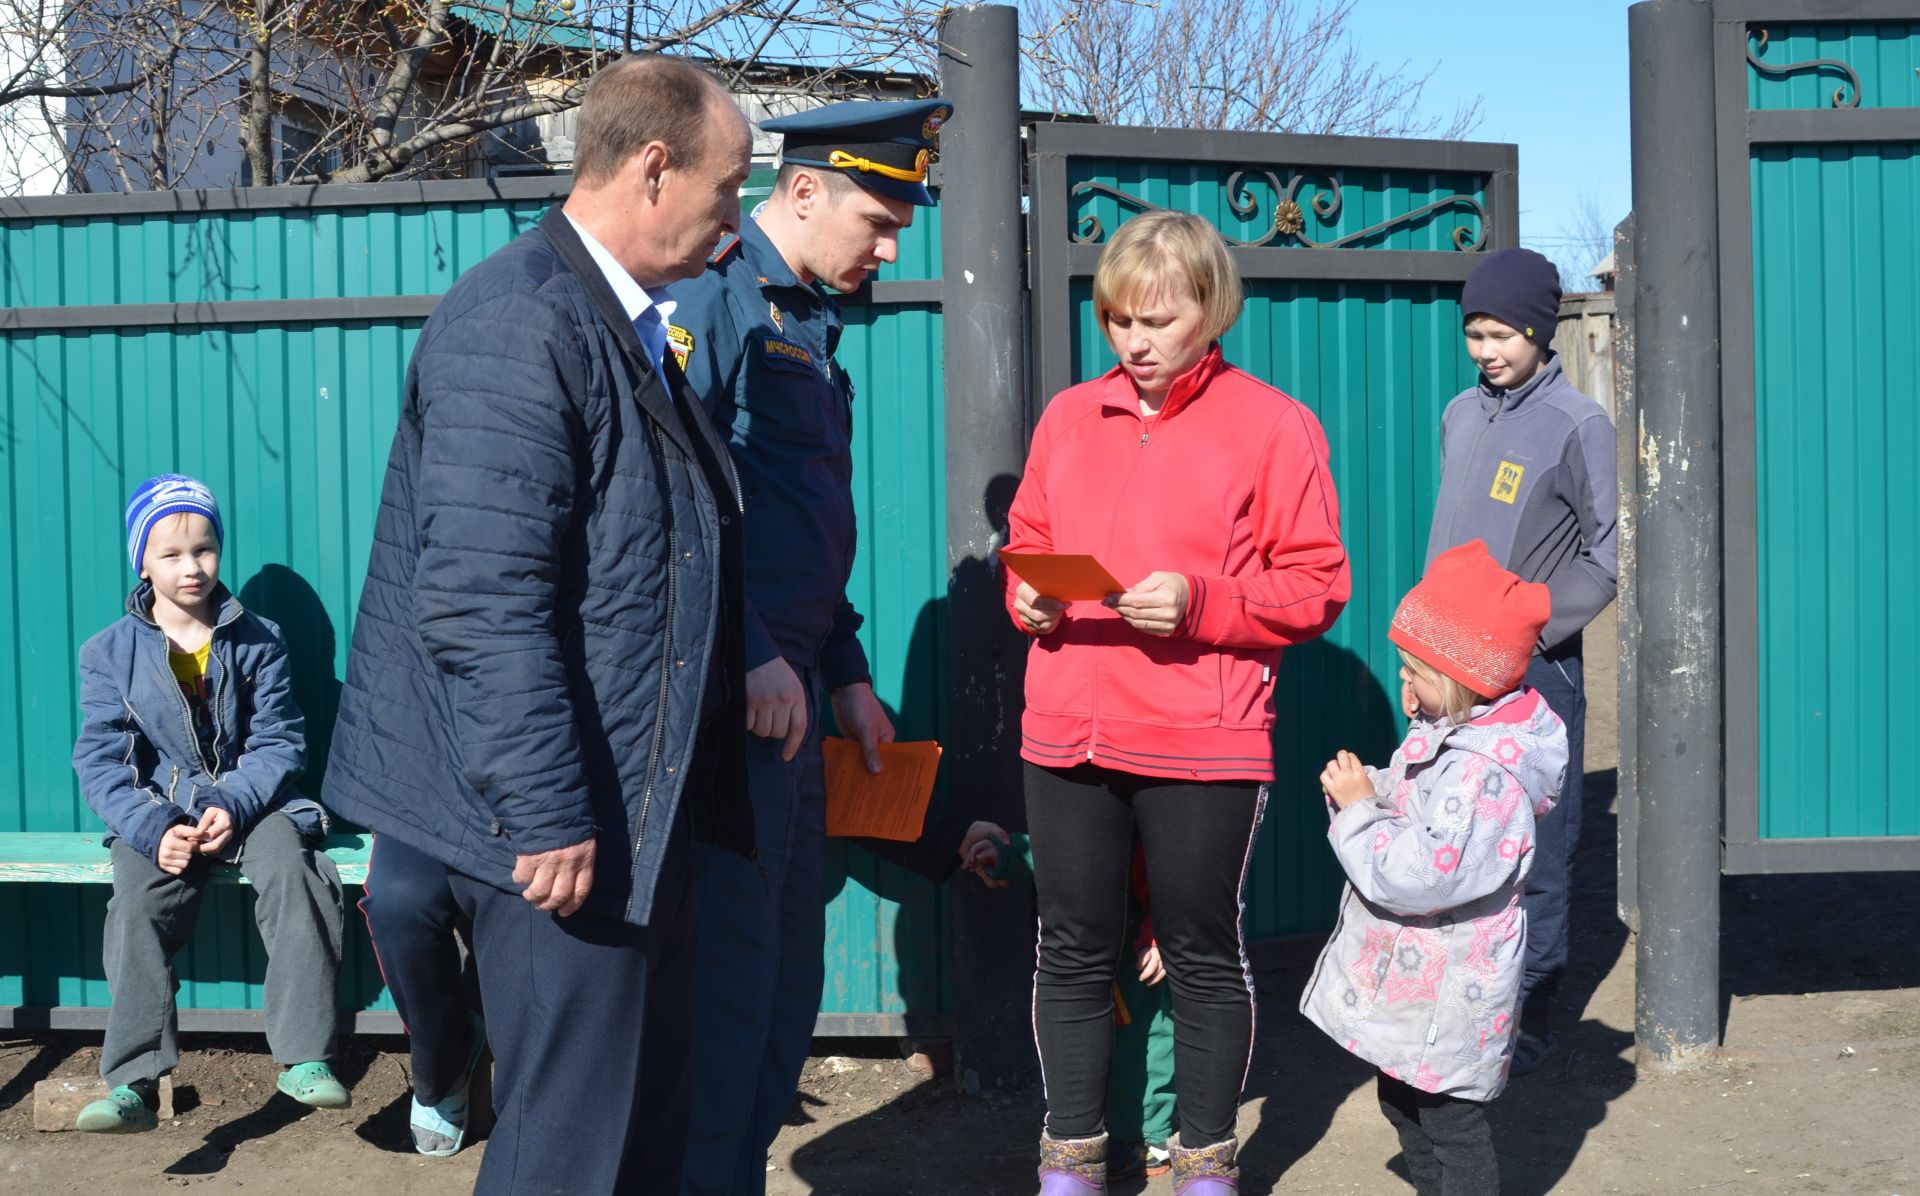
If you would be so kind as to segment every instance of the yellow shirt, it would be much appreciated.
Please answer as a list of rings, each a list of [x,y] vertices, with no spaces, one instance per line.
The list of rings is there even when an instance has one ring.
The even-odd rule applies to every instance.
[[[168,650],[168,662],[171,670],[190,701],[202,698],[203,688],[202,684],[208,670],[211,646],[211,639],[194,652],[184,653]]]

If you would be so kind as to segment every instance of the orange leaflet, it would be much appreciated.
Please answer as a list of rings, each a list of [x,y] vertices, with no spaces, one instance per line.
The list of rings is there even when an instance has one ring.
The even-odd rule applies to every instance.
[[[1000,549],[999,556],[1008,569],[1043,596],[1065,601],[1097,601],[1127,589],[1090,555],[1024,552]]]
[[[868,772],[859,742],[831,736],[823,741],[827,794],[826,833],[834,837],[869,837],[911,842],[920,838],[942,750],[937,742],[930,741],[881,744],[882,770],[878,775]]]

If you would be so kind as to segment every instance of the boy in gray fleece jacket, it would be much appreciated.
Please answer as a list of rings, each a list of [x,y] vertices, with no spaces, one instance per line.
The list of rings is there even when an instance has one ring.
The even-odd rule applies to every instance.
[[[1548,1009],[1566,964],[1572,863],[1580,832],[1585,706],[1581,631],[1615,598],[1617,573],[1615,431],[1603,407],[1571,385],[1550,348],[1561,295],[1557,271],[1544,257],[1527,249],[1493,252],[1467,277],[1462,296],[1466,349],[1481,371],[1479,383],[1449,402],[1442,420],[1442,480],[1428,542],[1427,563],[1459,544],[1483,539],[1497,561],[1524,580],[1546,584],[1553,611],[1525,676],[1566,724],[1570,758],[1558,812],[1542,820],[1524,898],[1529,924],[1520,1024],[1512,1071],[1521,1075],[1537,1067],[1555,1044]]]

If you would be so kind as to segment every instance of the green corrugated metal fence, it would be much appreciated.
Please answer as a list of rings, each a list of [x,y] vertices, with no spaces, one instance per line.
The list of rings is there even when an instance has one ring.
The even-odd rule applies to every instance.
[[[1904,142],[1842,141],[1754,144],[1749,153],[1754,367],[1754,507],[1736,513],[1757,520],[1757,577],[1728,576],[1728,588],[1753,586],[1757,594],[1758,734],[1751,743],[1730,739],[1729,753],[1758,752],[1759,837],[1763,840],[1920,836],[1920,794],[1907,782],[1902,738],[1904,674],[1920,653],[1920,488],[1920,417],[1914,406],[1920,387],[1920,148],[1912,136]],[[1778,26],[1754,54],[1769,65],[1827,59],[1848,67],[1803,68],[1785,76],[1749,68],[1747,104],[1754,112],[1862,110],[1901,108],[1920,123],[1920,22]]]
[[[552,201],[551,183],[520,182],[489,195],[476,183],[318,189],[298,208],[274,191],[40,201],[0,212],[0,303],[37,312],[0,319],[5,397],[0,456],[12,519],[0,520],[0,553],[17,582],[0,590],[0,617],[12,638],[0,674],[0,831],[93,828],[67,761],[78,717],[73,662],[79,641],[114,617],[131,579],[122,555],[121,504],[131,484],[174,467],[208,479],[229,511],[228,584],[287,630],[316,763],[324,758],[406,359],[432,301],[459,273],[533,223]],[[1326,425],[1355,574],[1355,598],[1330,636],[1290,652],[1278,686],[1280,775],[1248,891],[1249,935],[1268,937],[1325,930],[1339,885],[1312,776],[1338,746],[1383,759],[1397,738],[1395,658],[1382,634],[1393,604],[1418,573],[1437,476],[1439,410],[1473,375],[1459,344],[1458,283],[1475,256],[1453,238],[1511,244],[1512,147],[1463,147],[1244,136],[1221,143],[1257,162],[1307,152],[1302,234],[1323,244],[1387,221],[1393,226],[1343,249],[1263,248],[1235,252],[1248,269],[1248,310],[1225,341],[1229,359],[1305,401]],[[923,212],[871,295],[851,304],[839,356],[856,382],[855,486],[862,538],[850,587],[880,691],[906,737],[937,737],[945,726],[945,528],[938,210]],[[940,1026],[951,1007],[951,928],[943,892],[854,848],[830,847],[825,1030],[889,1033]],[[0,979],[0,1005],[104,1007],[98,943],[105,892],[100,886],[0,885]],[[1275,216],[1262,165],[1241,186],[1267,207],[1242,217],[1230,205],[1231,164],[1109,154],[1074,158],[1070,178],[1036,159],[1035,213],[1055,211],[1071,182],[1104,182],[1144,201],[1202,212],[1232,235],[1254,240]],[[1112,364],[1087,308],[1088,245],[1049,275],[1082,216],[1097,213],[1108,232],[1136,208],[1100,194],[1072,202],[1063,228],[1034,228],[1036,320],[1052,369],[1089,377]],[[182,966],[184,1010],[257,1009],[264,963],[248,922],[249,889],[217,888]],[[358,927],[340,998],[347,1010],[391,1009]],[[1339,212],[1313,206],[1323,187],[1339,188]],[[1042,148],[1070,135],[1057,128],[1039,130]]]
[[[407,359],[432,300],[462,272],[536,222],[558,192],[538,183],[507,185],[511,198],[489,197],[475,184],[317,190],[318,207],[283,207],[287,193],[266,191],[43,202],[34,218],[0,218],[0,306],[60,310],[57,327],[2,326],[0,465],[9,517],[0,520],[0,555],[18,582],[0,589],[6,663],[0,666],[0,832],[96,829],[68,762],[79,719],[75,654],[84,638],[116,617],[133,578],[125,562],[121,506],[138,479],[173,468],[204,478],[220,497],[229,521],[223,580],[287,632],[314,762],[304,787],[317,793]],[[945,591],[938,303],[889,303],[883,283],[874,303],[850,306],[840,357],[856,381],[856,483],[863,540],[852,585],[881,698],[900,714],[902,734],[931,738],[942,726],[941,601]],[[827,1015],[941,1014],[949,1005],[947,917],[932,885],[839,845],[832,850]],[[0,1006],[105,1007],[99,945],[105,886],[0,884]],[[210,895],[198,933],[180,961],[182,1010],[258,1009],[264,968],[245,887],[219,886]],[[349,1011],[392,1009],[356,919],[340,1000]],[[937,214],[927,213],[904,238],[892,281],[938,277]],[[766,171],[748,185],[746,205],[766,194]]]

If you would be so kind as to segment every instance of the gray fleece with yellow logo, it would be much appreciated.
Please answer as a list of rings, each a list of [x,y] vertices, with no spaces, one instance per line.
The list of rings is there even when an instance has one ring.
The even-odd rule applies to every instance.
[[[1509,391],[1494,390],[1485,380],[1450,401],[1442,420],[1442,477],[1427,549],[1428,566],[1444,550],[1480,538],[1493,557],[1524,580],[1548,585],[1553,611],[1538,648],[1548,651],[1576,635],[1614,599],[1617,585],[1615,428],[1602,406],[1568,382],[1556,355],[1527,384]]]

